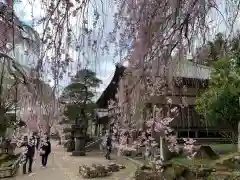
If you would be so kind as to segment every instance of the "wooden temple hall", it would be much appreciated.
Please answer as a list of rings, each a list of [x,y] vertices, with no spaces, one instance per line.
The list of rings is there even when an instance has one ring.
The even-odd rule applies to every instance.
[[[211,69],[206,66],[197,64],[188,60],[184,60],[186,61],[182,61],[175,66],[174,75],[173,75],[175,80],[173,84],[172,92],[168,95],[171,99],[173,105],[178,106],[182,103],[183,96],[186,100],[187,106],[179,108],[179,114],[174,120],[171,125],[175,130],[179,138],[188,137],[195,138],[199,143],[210,142],[226,142],[225,138],[224,138],[219,134],[219,130],[231,133],[231,131],[225,126],[207,126],[203,118],[195,110],[195,101],[197,96],[207,88]],[[109,112],[107,111],[108,101],[114,98],[117,91],[118,83],[124,72],[126,68],[118,64],[117,63],[115,73],[110,83],[100,97],[97,102],[98,108],[99,108],[96,114],[96,122],[98,129],[98,134],[104,129],[108,129],[110,121]],[[150,101],[146,103],[146,106],[150,107],[154,104],[159,105],[163,105],[164,99],[163,95],[156,97],[150,98]]]
[[[97,101],[96,117],[95,120],[96,128],[95,135],[99,135],[104,131],[108,129],[109,129],[110,124],[110,120],[111,118],[109,117],[108,104],[109,100],[114,99],[117,92],[118,85],[120,80],[123,75],[126,68],[123,66],[119,64],[116,64],[115,72],[111,81],[107,87],[103,92],[100,97]]]

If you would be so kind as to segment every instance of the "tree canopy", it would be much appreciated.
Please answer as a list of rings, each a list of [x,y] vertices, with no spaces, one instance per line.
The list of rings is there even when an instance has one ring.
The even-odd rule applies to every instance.
[[[72,79],[70,84],[66,87],[65,88],[63,93],[62,98],[66,104],[65,112],[64,112],[66,117],[67,116],[69,120],[76,120],[77,118],[81,118],[88,119],[88,117],[92,115],[93,108],[95,107],[95,103],[94,103],[93,99],[95,95],[94,90],[99,86],[101,82],[101,80],[96,77],[96,73],[88,69],[83,69],[79,71],[78,71],[74,77]]]
[[[240,42],[239,44],[240,36],[240,32],[237,32],[235,36],[232,38],[230,38],[223,35],[225,34],[219,33],[218,33],[212,41],[208,41],[204,46],[201,46],[196,49],[196,51],[194,59],[197,63],[203,64],[211,66],[214,66],[214,62],[215,62],[223,58],[230,58],[235,55],[235,59],[239,54],[239,50]]]
[[[236,36],[229,40],[223,38],[222,36],[218,35],[215,41],[209,43],[211,48],[211,50],[208,56],[213,68],[209,81],[209,86],[207,90],[197,99],[196,105],[196,109],[200,114],[204,116],[206,123],[210,125],[218,124],[222,124],[231,128],[233,132],[237,132],[237,125],[240,118],[240,61],[240,50],[239,46],[240,38],[239,32]]]

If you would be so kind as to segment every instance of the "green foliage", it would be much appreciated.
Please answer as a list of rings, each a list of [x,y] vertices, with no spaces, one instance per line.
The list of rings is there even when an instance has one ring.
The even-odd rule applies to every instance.
[[[9,167],[10,166],[19,158],[20,154],[16,155],[4,154],[0,154],[0,166],[1,168],[5,167]]]
[[[12,127],[14,128],[14,124],[16,121],[15,115],[9,114],[5,114],[2,118],[1,120],[0,118],[0,136],[4,136],[7,129],[7,128]]]
[[[8,127],[13,127],[13,123],[15,122],[15,114],[11,114],[7,112],[11,111],[16,102],[16,98],[17,86],[18,84],[14,77],[11,75],[10,75],[8,67],[8,62],[5,58],[4,60],[0,62],[0,131],[1,135],[4,135],[5,132]]]
[[[69,120],[74,121],[74,120],[83,118],[87,120],[87,119],[91,117],[93,110],[96,106],[94,102],[93,103],[93,99],[95,95],[95,89],[100,85],[101,81],[101,80],[96,77],[96,73],[88,69],[85,69],[78,71],[74,77],[69,85],[65,88],[61,99],[65,99],[66,105],[66,109],[64,113],[68,118]]]
[[[0,135],[3,136],[4,136],[5,133],[7,128],[9,127],[9,122],[8,121],[4,119],[5,120],[0,120]]]
[[[79,113],[80,106],[73,104],[66,104],[66,108],[64,112],[64,114],[70,121],[74,121],[78,115]]]
[[[228,59],[233,56],[235,56],[235,58],[240,57],[240,50],[239,52],[240,46],[240,31],[236,33],[236,34],[233,38],[229,39],[229,37],[225,37],[222,33],[218,33],[212,41],[207,42],[207,44],[198,48],[196,53],[195,60],[199,63],[203,63],[207,65],[214,66],[215,62],[221,59],[225,59],[228,58]]]
[[[208,89],[199,97],[197,98],[196,105],[196,109],[200,114],[204,116],[208,124],[223,124],[230,127],[235,133],[237,130],[237,125],[240,118],[240,55],[240,43],[240,36],[239,34],[232,39],[227,41],[222,39],[222,41],[219,40],[212,43],[212,57],[215,61],[213,64],[213,69],[210,77]]]

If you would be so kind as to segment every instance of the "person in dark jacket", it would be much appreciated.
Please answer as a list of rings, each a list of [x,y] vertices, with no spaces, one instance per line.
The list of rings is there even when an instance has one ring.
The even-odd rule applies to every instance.
[[[105,154],[106,159],[110,160],[110,156],[112,148],[112,141],[111,134],[109,134],[108,136],[107,134],[106,145],[106,156]]]
[[[37,134],[35,139],[36,141],[36,149],[39,150],[40,140],[40,136],[38,135]]]
[[[40,152],[40,156],[42,156],[42,167],[45,168],[47,164],[48,157],[51,152],[51,145],[50,141],[48,137],[44,137],[41,143]]]
[[[33,173],[32,172],[32,168],[33,160],[35,152],[35,141],[33,137],[30,137],[28,142],[25,141],[23,145],[24,146],[26,150],[24,155],[25,157],[25,159],[23,165],[23,174],[26,174],[27,173],[26,170],[27,163],[29,164],[28,167],[28,173]]]
[[[7,137],[4,141],[5,153],[8,153],[9,151],[9,149],[11,142]]]

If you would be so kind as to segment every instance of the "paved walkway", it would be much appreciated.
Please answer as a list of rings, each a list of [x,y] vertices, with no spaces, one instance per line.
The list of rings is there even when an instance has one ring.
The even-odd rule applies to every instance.
[[[54,153],[49,156],[47,168],[41,168],[41,159],[39,155],[37,153],[36,158],[36,159],[33,164],[33,173],[29,174],[23,175],[22,171],[22,167],[20,167],[19,171],[17,176],[12,178],[7,178],[10,180],[48,180],[70,180],[67,175],[63,172],[62,172],[54,159],[55,157]],[[56,148],[53,148],[53,153],[54,151],[55,149]]]
[[[64,152],[64,149],[61,147],[57,147],[55,143],[52,143],[52,153],[49,157],[48,167],[44,169],[41,168],[41,163],[39,155],[33,165],[33,173],[29,175],[22,175],[21,168],[18,176],[8,179],[11,180],[49,180],[85,180],[78,174],[79,166],[84,164],[88,165],[95,164],[107,164],[110,162],[104,158],[102,153],[98,152],[91,152],[87,153],[87,156],[83,157],[72,157],[70,153]],[[115,173],[108,177],[102,178],[97,178],[97,180],[132,180],[136,167],[131,161],[115,157],[114,156],[112,162],[116,162],[119,163],[124,164],[127,168]]]

